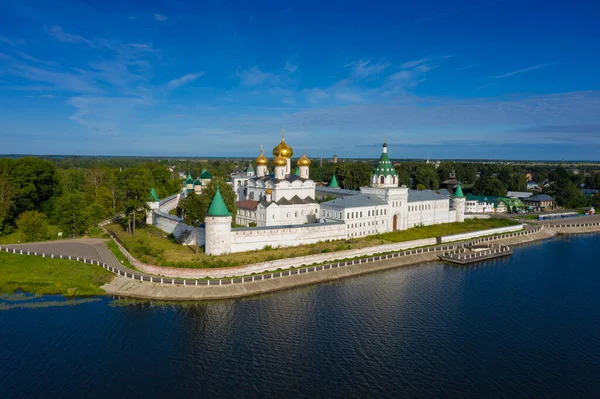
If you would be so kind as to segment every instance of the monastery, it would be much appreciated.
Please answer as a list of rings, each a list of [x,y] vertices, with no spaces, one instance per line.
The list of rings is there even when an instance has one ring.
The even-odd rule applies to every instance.
[[[195,229],[185,225],[180,218],[168,214],[189,191],[201,192],[202,177],[209,177],[204,172],[196,182],[189,175],[181,194],[161,201],[149,203],[148,221],[164,231],[176,235],[186,234],[205,248],[205,253],[214,255],[280,246],[294,246],[328,240],[341,240],[406,229],[417,226],[464,221],[466,200],[459,182],[453,196],[430,190],[412,190],[403,185],[399,187],[398,176],[388,156],[386,142],[382,147],[382,153],[370,179],[370,184],[357,190],[340,190],[334,175],[329,187],[318,187],[310,177],[311,160],[304,154],[295,161],[296,167],[292,173],[292,159],[294,152],[282,136],[281,142],[273,149],[273,171],[269,172],[269,161],[262,150],[256,161],[256,169],[250,164],[244,173],[232,176],[232,187],[237,197],[237,209],[236,224],[247,227],[232,228],[232,216],[225,204],[218,189],[207,214],[203,228]],[[321,191],[320,198],[332,196],[336,199],[319,203],[317,199],[317,191]]]

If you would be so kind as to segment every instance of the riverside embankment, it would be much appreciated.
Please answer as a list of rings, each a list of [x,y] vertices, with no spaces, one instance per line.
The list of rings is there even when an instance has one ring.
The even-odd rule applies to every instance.
[[[375,256],[369,258],[338,262],[325,265],[315,266],[263,274],[232,280],[223,284],[226,280],[217,280],[221,283],[210,285],[188,285],[176,284],[175,280],[163,279],[163,284],[151,283],[130,278],[118,277],[110,283],[102,287],[110,295],[143,299],[150,299],[184,301],[226,299],[245,297],[331,281],[343,278],[381,271],[399,267],[437,261],[439,255],[445,250],[467,244],[463,242],[432,247],[423,248],[392,254]],[[529,228],[525,231],[496,236],[486,237],[469,241],[468,243],[488,242],[492,241],[505,245],[516,246],[553,237],[557,234],[553,229],[545,228]],[[170,280],[173,284],[164,284]],[[599,224],[596,230],[600,231]]]

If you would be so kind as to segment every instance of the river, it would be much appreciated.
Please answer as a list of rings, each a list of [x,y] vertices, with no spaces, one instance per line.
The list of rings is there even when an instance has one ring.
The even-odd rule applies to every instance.
[[[96,398],[159,397],[364,398],[370,397],[411,398],[444,398],[523,397],[556,398],[600,397],[600,234],[557,238],[516,249],[513,256],[464,267],[436,263],[407,267],[244,300],[182,304],[141,303],[103,298],[92,298],[70,301],[57,297],[3,296],[0,300],[0,397]]]

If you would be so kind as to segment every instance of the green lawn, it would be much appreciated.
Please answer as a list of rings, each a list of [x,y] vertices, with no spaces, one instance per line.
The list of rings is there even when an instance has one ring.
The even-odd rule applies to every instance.
[[[113,274],[99,266],[75,261],[45,258],[0,252],[0,292],[10,294],[19,290],[35,294],[59,294],[67,296],[77,296],[100,295],[105,293],[99,287],[115,278]]]
[[[146,263],[164,266],[195,268],[207,268],[236,266],[285,258],[355,249],[385,244],[488,229],[512,225],[518,223],[512,220],[491,218],[493,219],[469,219],[462,223],[454,223],[422,227],[416,227],[408,230],[349,240],[330,241],[294,247],[280,248],[267,248],[260,250],[215,256],[209,256],[203,253],[201,248],[199,254],[195,254],[195,248],[178,244],[167,238],[165,233],[152,226],[148,226],[138,229],[134,238],[124,231],[120,225],[114,224],[106,226],[107,230],[114,232],[121,240],[128,251],[135,257]]]
[[[16,229],[10,234],[0,236],[0,244],[9,244],[24,243],[25,241],[23,237],[20,229]],[[59,226],[53,225],[48,225],[48,233],[45,239],[39,241],[48,240],[54,240],[58,239],[58,234],[61,230]]]
[[[407,230],[390,233],[380,234],[373,237],[392,242],[401,242],[456,234],[482,230],[509,226],[518,224],[518,222],[511,219],[497,218],[492,218],[488,219],[468,219],[461,223],[450,223],[428,226],[418,226]]]

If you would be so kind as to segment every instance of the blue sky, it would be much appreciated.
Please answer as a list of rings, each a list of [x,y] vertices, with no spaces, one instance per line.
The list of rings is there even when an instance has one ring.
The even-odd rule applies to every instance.
[[[399,1],[284,1],[95,1],[90,3],[46,0],[3,0],[0,4],[0,153],[110,155],[249,156],[258,155],[261,143],[268,150],[278,143],[281,128],[298,155],[305,149],[309,156],[377,157],[385,136],[393,158],[600,159],[600,4],[590,1],[510,0],[483,1],[443,0]]]

